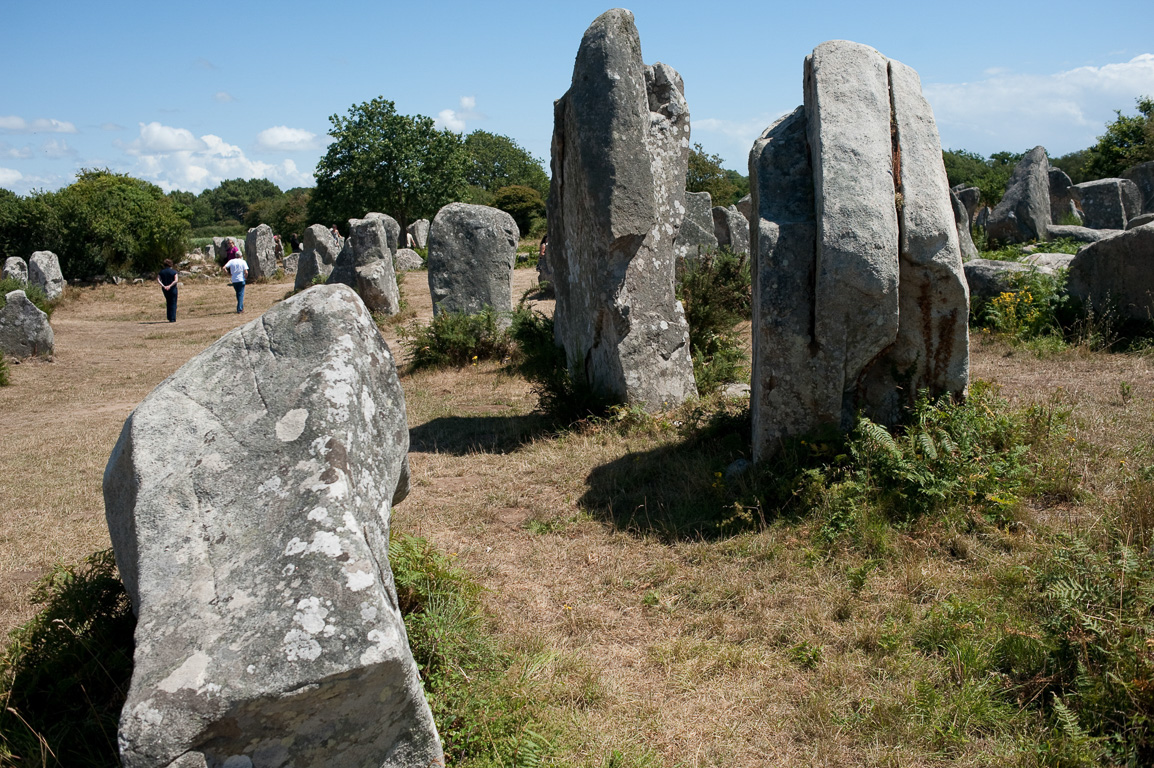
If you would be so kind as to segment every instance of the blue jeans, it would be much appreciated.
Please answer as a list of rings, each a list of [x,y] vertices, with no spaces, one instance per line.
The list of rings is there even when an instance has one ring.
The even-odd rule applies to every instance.
[[[241,281],[242,282],[235,282],[231,284],[236,294],[237,300],[237,313],[243,312],[245,282]]]

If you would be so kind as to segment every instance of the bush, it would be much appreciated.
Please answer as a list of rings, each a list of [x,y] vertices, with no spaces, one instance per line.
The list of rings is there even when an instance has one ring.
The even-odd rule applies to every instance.
[[[81,566],[57,566],[37,584],[31,601],[44,607],[31,621],[14,631],[0,665],[0,694],[7,704],[0,714],[0,762],[60,766],[104,766],[118,764],[116,737],[120,712],[125,699],[132,670],[134,619],[124,587],[117,575],[111,549],[90,555]]]
[[[1022,341],[1048,336],[1062,336],[1062,320],[1068,319],[1070,299],[1065,292],[1066,274],[1064,270],[1057,275],[1050,275],[1035,271],[1011,274],[1009,279],[1012,290],[1003,292],[989,301],[974,307],[970,317],[976,318],[977,325]]]
[[[545,201],[539,192],[531,187],[520,185],[510,185],[496,190],[493,194],[491,205],[510,214],[515,221],[522,236],[530,235],[535,221],[543,221],[545,214]]]
[[[739,322],[751,319],[752,294],[750,266],[745,254],[736,255],[724,248],[715,253],[705,253],[693,259],[679,260],[677,272],[677,296],[683,305],[689,332],[695,379],[699,393],[704,396],[742,377],[745,358],[740,339],[733,329]]]
[[[51,303],[42,289],[36,285],[23,283],[13,278],[1,278],[0,283],[0,308],[6,307],[6,294],[12,291],[22,290],[30,301],[50,318],[59,300]]]
[[[615,401],[597,392],[582,378],[576,380],[570,375],[565,350],[555,342],[553,319],[526,307],[522,301],[515,310],[509,334],[516,345],[513,369],[533,384],[540,408],[552,418],[566,425],[587,417],[604,415]]]
[[[402,342],[408,350],[411,365],[414,370],[425,368],[448,366],[463,366],[490,359],[502,360],[508,356],[512,348],[508,333],[499,324],[498,315],[492,308],[486,307],[480,313],[443,312],[435,316],[427,326],[412,325],[402,330]]]

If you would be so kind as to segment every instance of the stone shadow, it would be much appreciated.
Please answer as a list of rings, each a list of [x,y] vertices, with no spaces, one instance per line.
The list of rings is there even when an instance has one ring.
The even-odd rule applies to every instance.
[[[427,453],[438,453],[461,456],[477,453],[505,454],[514,452],[536,437],[549,431],[553,424],[544,414],[534,413],[520,416],[450,416],[440,417],[410,429],[410,452]]]

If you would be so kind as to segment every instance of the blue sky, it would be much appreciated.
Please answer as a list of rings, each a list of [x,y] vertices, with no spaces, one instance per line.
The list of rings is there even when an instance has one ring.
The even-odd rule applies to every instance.
[[[268,177],[282,188],[312,185],[312,170],[324,150],[329,116],[381,95],[394,101],[401,113],[434,116],[442,126],[467,133],[478,128],[509,136],[547,163],[554,100],[568,88],[578,44],[587,25],[609,6],[603,3],[356,1],[203,2],[193,3],[0,0],[5,35],[0,50],[0,186],[21,194],[68,185],[79,168],[106,167],[150,180],[163,188],[199,191],[226,178]],[[1154,94],[1154,2],[1147,0],[934,3],[930,2],[645,2],[626,4],[635,14],[646,62],[666,61],[683,75],[692,118],[692,140],[745,173],[748,150],[756,136],[777,117],[801,103],[802,58],[823,40],[842,38],[868,44],[918,70],[946,147],[981,152],[1022,151],[1041,143],[1055,156],[1090,145],[1117,108],[1133,114],[1136,96]]]

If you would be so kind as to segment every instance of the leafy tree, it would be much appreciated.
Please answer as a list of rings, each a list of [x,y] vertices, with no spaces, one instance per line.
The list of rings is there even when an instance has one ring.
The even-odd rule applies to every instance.
[[[522,185],[510,185],[499,189],[493,194],[492,206],[509,213],[515,220],[522,236],[529,235],[534,228],[534,224],[544,219],[546,211],[545,200],[536,189]]]
[[[1116,110],[1116,119],[1106,125],[1106,132],[1098,138],[1097,144],[1090,149],[1090,157],[1085,165],[1088,173],[1092,179],[1116,177],[1134,165],[1154,159],[1154,100],[1150,97],[1137,98],[1138,115],[1130,116],[1123,115],[1121,110]]]
[[[278,186],[269,180],[261,178],[251,179],[237,179],[224,180],[218,187],[202,192],[197,201],[205,203],[211,212],[212,220],[207,222],[197,222],[198,226],[229,221],[244,222],[250,205],[262,200],[275,199],[283,194]],[[203,215],[203,208],[195,209],[199,215]]]
[[[315,170],[317,183],[309,204],[309,216],[313,222],[340,222],[373,211],[389,214],[404,227],[417,218],[432,216],[442,206],[457,199],[465,184],[466,153],[460,136],[450,131],[436,129],[431,117],[398,115],[393,102],[379,98],[351,107],[346,117],[330,116],[332,142]]]
[[[735,171],[727,170],[721,167],[722,159],[719,155],[706,154],[701,144],[696,143],[690,151],[686,181],[686,192],[709,192],[714,206],[728,206],[735,203],[749,192],[749,179]]]
[[[49,192],[37,192],[23,199],[6,190],[0,190],[0,253],[4,258],[17,256],[26,260],[37,250],[51,250],[59,254],[61,229],[56,205],[57,193]]]
[[[476,129],[464,139],[464,147],[469,156],[466,171],[466,180],[469,185],[491,193],[508,186],[525,186],[536,190],[543,200],[549,194],[549,178],[541,162],[508,137]]]
[[[943,160],[950,186],[961,184],[978,187],[981,191],[983,202],[992,206],[1000,202],[1013,169],[1022,157],[1022,153],[1002,152],[994,153],[987,159],[979,154],[962,150],[943,150]]]
[[[251,228],[263,223],[269,225],[275,232],[286,236],[292,233],[300,234],[308,225],[308,206],[312,192],[311,188],[294,188],[277,197],[258,201],[250,205],[245,221],[246,226]]]
[[[165,258],[178,258],[183,252],[189,233],[189,223],[174,210],[171,200],[155,185],[139,179],[105,170],[84,169],[78,174],[76,182],[57,193],[51,201],[42,196],[35,203],[50,205],[57,220],[59,240],[53,249],[60,258],[62,270],[68,276],[88,277],[110,269],[155,271]],[[32,216],[43,219],[43,213]]]

